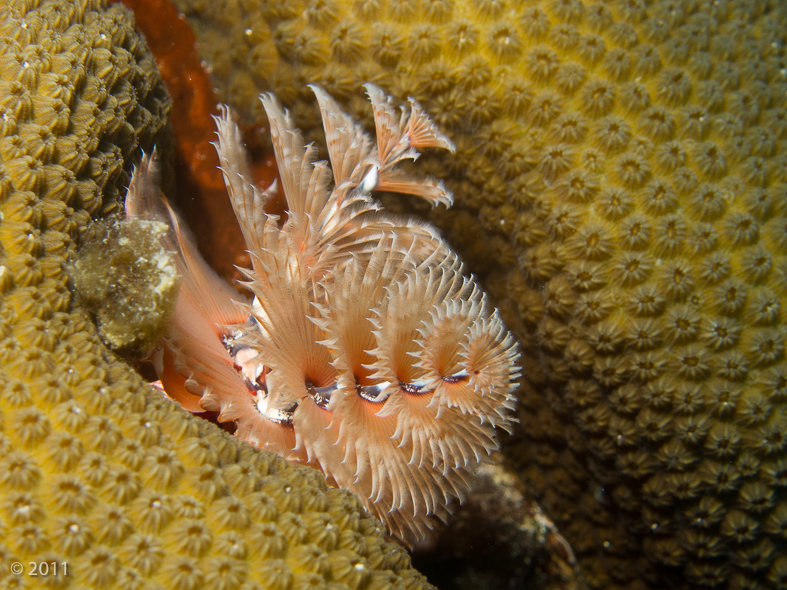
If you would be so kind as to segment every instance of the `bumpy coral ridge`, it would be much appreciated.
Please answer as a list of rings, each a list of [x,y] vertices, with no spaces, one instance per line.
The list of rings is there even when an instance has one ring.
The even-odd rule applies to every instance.
[[[115,208],[118,179],[126,175],[137,143],[147,149],[164,124],[169,102],[151,57],[125,9],[88,1],[4,3],[0,11],[0,104],[2,108],[2,171],[0,175],[0,478],[0,585],[17,587],[164,588],[327,588],[428,587],[401,549],[385,541],[379,523],[364,515],[358,502],[345,492],[328,489],[313,470],[290,468],[282,458],[250,448],[206,422],[190,416],[152,390],[104,348],[87,314],[72,301],[64,266],[91,214]],[[30,561],[58,564],[60,574],[35,577],[11,575],[10,564],[20,562],[28,573]]]
[[[355,97],[359,84],[370,79],[396,95],[416,97],[457,144],[458,164],[445,163],[442,172],[464,213],[441,214],[433,220],[458,240],[480,228],[487,236],[464,249],[472,270],[500,261],[486,276],[492,292],[510,298],[501,306],[506,323],[517,331],[532,362],[523,372],[532,380],[521,411],[523,444],[511,447],[509,456],[522,466],[581,554],[604,553],[606,562],[585,563],[593,586],[627,585],[643,571],[628,548],[636,546],[664,571],[705,586],[785,587],[787,560],[783,555],[787,526],[787,439],[784,301],[787,296],[787,144],[787,65],[784,2],[627,1],[604,3],[588,1],[316,0],[312,2],[265,2],[247,11],[223,9],[217,25],[195,24],[215,73],[231,103],[248,106],[271,74],[273,89],[317,128],[301,83],[315,81],[362,113]],[[214,39],[229,32],[242,50],[218,53]],[[604,506],[627,517],[615,518]]]

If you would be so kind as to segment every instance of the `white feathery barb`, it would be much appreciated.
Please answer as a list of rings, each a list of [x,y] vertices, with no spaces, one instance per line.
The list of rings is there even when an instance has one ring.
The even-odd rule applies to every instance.
[[[213,117],[217,127],[217,141],[213,143],[219,158],[227,192],[242,231],[246,245],[251,250],[259,250],[262,245],[262,237],[269,219],[265,211],[266,202],[278,191],[276,181],[267,189],[262,191],[252,183],[252,177],[248,156],[243,146],[240,129],[232,118],[230,109],[224,105],[220,106],[220,116]]]
[[[317,98],[321,113],[326,139],[326,143],[337,188],[341,187],[352,178],[353,174],[357,174],[364,159],[368,158],[373,142],[364,129],[343,112],[331,96],[320,87],[316,85],[309,85]]]
[[[238,437],[324,471],[327,481],[357,493],[366,508],[407,544],[416,541],[447,516],[449,501],[464,498],[475,468],[498,448],[496,427],[511,431],[515,387],[518,376],[516,344],[478,286],[432,225],[383,213],[371,193],[382,190],[418,195],[430,203],[451,205],[451,195],[440,180],[411,178],[396,167],[403,159],[417,159],[419,148],[455,149],[415,100],[400,108],[375,85],[366,84],[377,132],[374,140],[321,87],[312,86],[322,116],[330,164],[316,160],[317,148],[305,144],[290,116],[273,95],[262,95],[288,212],[283,224],[264,207],[279,185],[262,190],[253,184],[241,133],[227,106],[217,116],[217,149],[227,190],[250,254],[252,269],[242,269],[250,296],[244,298],[217,277],[202,259],[179,219],[159,191],[155,158],[146,155],[134,174],[128,197],[128,217],[152,216],[170,223],[168,245],[176,250],[183,282],[161,360],[157,365],[166,392],[190,411],[215,410],[220,421],[236,421]]]
[[[427,114],[417,101],[410,99],[411,108],[411,112],[408,123],[407,135],[411,146],[415,148],[430,147],[435,147],[442,148],[454,153],[456,148],[453,142],[439,131]]]
[[[161,200],[163,196],[160,192],[160,168],[157,149],[155,148],[150,154],[143,154],[139,164],[133,170],[125,201],[125,211],[127,220],[138,218],[161,220]]]

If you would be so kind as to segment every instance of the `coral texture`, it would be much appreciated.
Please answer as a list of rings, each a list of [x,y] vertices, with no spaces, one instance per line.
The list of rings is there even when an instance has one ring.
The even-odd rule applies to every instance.
[[[386,541],[379,522],[363,514],[359,501],[344,491],[327,489],[320,475],[307,468],[293,468],[277,455],[256,450],[166,401],[112,355],[101,342],[93,323],[69,290],[65,265],[91,215],[118,209],[117,183],[130,169],[129,157],[138,145],[149,150],[170,106],[154,63],[127,10],[97,2],[71,0],[60,2],[4,2],[0,8],[0,155],[0,470],[0,585],[10,587],[158,589],[226,588],[427,587],[401,548]],[[10,564],[20,561],[28,574],[30,561],[59,564],[59,574],[35,577],[11,574]]]
[[[475,467],[498,448],[495,427],[509,430],[517,375],[515,343],[473,278],[463,275],[461,262],[430,225],[383,213],[371,193],[387,190],[416,195],[432,203],[451,204],[451,197],[440,181],[410,177],[401,170],[401,161],[418,157],[418,149],[430,147],[453,149],[416,102],[400,113],[378,87],[367,85],[377,131],[376,142],[348,117],[322,89],[313,86],[322,113],[331,164],[315,160],[316,147],[304,145],[300,133],[272,95],[263,96],[287,207],[287,219],[280,228],[278,216],[265,213],[267,202],[279,190],[276,183],[264,191],[252,184],[239,129],[226,110],[219,119],[217,148],[230,197],[252,260],[245,284],[254,296],[252,304],[230,293],[227,285],[213,275],[190,241],[158,192],[155,160],[147,156],[133,177],[125,205],[130,218],[169,219],[184,285],[165,342],[183,379],[174,379],[163,361],[160,372],[165,389],[189,410],[219,410],[219,421],[236,421],[238,437],[321,469],[329,481],[358,493],[368,510],[408,543],[424,537],[435,515],[444,519],[450,499],[463,497]]]
[[[318,82],[358,115],[357,88],[370,80],[396,95],[416,97],[457,145],[456,161],[428,159],[433,172],[445,177],[456,198],[456,212],[433,216],[475,270],[489,268],[481,277],[498,300],[503,317],[524,343],[524,373],[531,380],[522,397],[520,444],[510,446],[507,453],[537,489],[579,554],[604,558],[584,561],[589,582],[598,588],[653,579],[655,569],[668,578],[711,587],[784,587],[787,582],[787,499],[787,372],[784,306],[787,296],[787,76],[785,3],[765,0],[637,2],[462,0],[253,2],[206,7],[201,20],[193,3],[182,0],[227,100],[259,118],[251,97],[270,87],[300,115],[303,129],[319,127],[303,90],[304,82]],[[230,35],[235,52],[221,51]],[[645,570],[643,556],[658,568]]]

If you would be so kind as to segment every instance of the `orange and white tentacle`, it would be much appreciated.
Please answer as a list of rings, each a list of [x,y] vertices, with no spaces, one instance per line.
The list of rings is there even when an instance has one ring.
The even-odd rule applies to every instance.
[[[202,259],[193,240],[159,189],[158,170],[155,154],[145,155],[133,175],[126,201],[127,218],[153,219],[167,222],[170,227],[165,246],[175,252],[181,283],[175,309],[167,330],[164,349],[156,365],[165,393],[180,403],[186,409],[193,412],[208,410],[219,411],[219,421],[237,421],[239,434],[261,446],[269,447],[289,457],[298,458],[294,452],[295,438],[291,425],[267,419],[258,412],[253,384],[262,377],[263,366],[252,358],[246,360],[246,371],[239,370],[235,356],[227,347],[237,333],[236,325],[244,324],[249,315],[249,303],[244,297],[229,287]]]

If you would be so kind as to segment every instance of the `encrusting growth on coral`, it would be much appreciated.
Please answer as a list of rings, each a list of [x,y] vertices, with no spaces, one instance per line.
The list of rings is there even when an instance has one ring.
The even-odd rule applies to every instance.
[[[415,180],[395,167],[402,159],[416,159],[418,147],[454,148],[415,102],[398,114],[391,100],[372,84],[367,85],[377,129],[376,143],[320,87],[313,87],[322,114],[331,166],[315,160],[317,148],[307,145],[273,96],[263,96],[287,206],[286,222],[265,213],[264,205],[278,186],[262,191],[252,184],[239,132],[226,108],[218,119],[217,147],[227,188],[251,257],[252,269],[244,271],[254,301],[243,301],[210,271],[157,190],[155,160],[147,157],[133,177],[127,200],[128,217],[169,219],[183,281],[159,371],[166,391],[191,411],[217,410],[221,421],[236,421],[236,436],[322,470],[329,482],[358,493],[368,510],[382,520],[394,534],[409,542],[424,536],[434,516],[445,518],[448,500],[463,497],[474,467],[496,449],[495,427],[510,429],[514,382],[517,376],[515,343],[473,279],[463,274],[461,263],[429,225],[384,214],[370,194],[378,190],[415,194],[434,204],[451,202],[451,196],[437,180]]]
[[[314,588],[340,586],[355,589],[432,587],[411,566],[405,550],[386,539],[382,525],[364,513],[360,502],[349,492],[328,488],[319,472],[291,465],[273,453],[255,449],[163,398],[104,346],[91,318],[71,289],[66,269],[91,218],[121,208],[117,189],[127,182],[135,150],[150,150],[166,122],[171,103],[143,38],[134,30],[132,14],[121,6],[88,0],[13,0],[0,3],[0,587],[193,590],[199,588]],[[32,576],[30,562],[49,564],[48,575]],[[15,575],[11,563],[22,563],[25,575]]]
[[[159,342],[174,311],[180,280],[172,253],[161,246],[169,226],[160,222],[144,220],[117,221],[91,224],[88,235],[83,236],[80,250],[71,270],[75,289],[85,307],[94,315],[99,333],[106,344],[115,350],[143,355]]]

